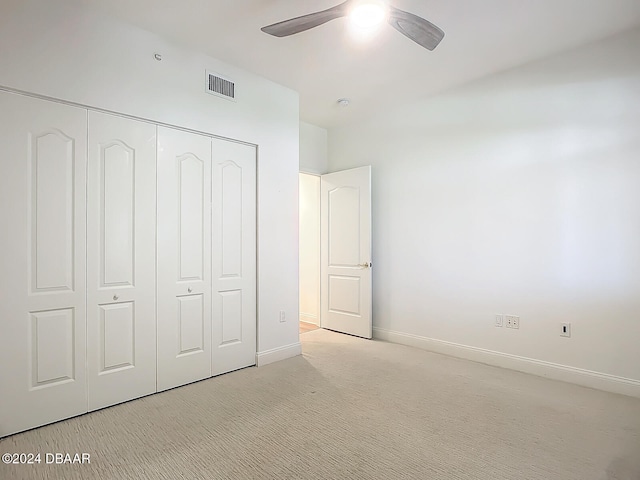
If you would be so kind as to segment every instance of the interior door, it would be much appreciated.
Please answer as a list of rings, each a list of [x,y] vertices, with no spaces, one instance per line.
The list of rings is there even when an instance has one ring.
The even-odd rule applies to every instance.
[[[87,196],[87,330],[89,411],[156,392],[156,340],[155,299],[156,125],[90,111],[89,120],[88,189]]]
[[[0,92],[0,226],[0,290],[2,298],[0,305],[0,437],[87,412],[86,369],[85,266],[87,110],[8,93]]]
[[[158,191],[157,218],[157,329],[157,387],[158,391],[210,377],[211,375],[211,141],[209,137],[164,127],[158,127],[157,182]]]
[[[325,328],[366,338],[372,338],[372,324],[371,307],[372,303],[371,242],[371,166],[366,166],[321,176],[321,299],[322,307],[321,326]]]
[[[212,248],[213,284],[212,357],[212,374],[216,375],[256,364],[256,147],[218,139],[212,139]]]

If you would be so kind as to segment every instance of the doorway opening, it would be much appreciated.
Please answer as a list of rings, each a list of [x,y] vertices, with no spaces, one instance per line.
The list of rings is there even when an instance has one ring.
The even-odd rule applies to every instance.
[[[320,176],[306,173],[299,173],[299,313],[299,333],[302,334],[320,328],[320,220]]]
[[[300,334],[319,327],[366,338],[372,338],[371,207],[371,166],[364,166],[322,175],[299,173],[299,288]]]

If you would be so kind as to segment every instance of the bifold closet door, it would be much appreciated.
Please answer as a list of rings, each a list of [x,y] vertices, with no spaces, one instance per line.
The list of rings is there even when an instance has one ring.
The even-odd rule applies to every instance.
[[[8,93],[0,93],[0,222],[2,227],[0,265],[0,386],[2,406],[0,410],[0,437],[87,412],[86,372],[85,257],[87,110]]]
[[[212,374],[215,375],[256,364],[256,147],[218,139],[212,139],[212,245],[213,287],[212,356]]]
[[[89,411],[156,392],[156,330],[155,305],[156,125],[96,112],[89,111],[87,219],[87,350]]]
[[[158,181],[157,290],[158,349],[157,354],[157,387],[159,391],[206,378],[211,375],[211,141],[209,137],[158,126],[158,148],[157,177]]]

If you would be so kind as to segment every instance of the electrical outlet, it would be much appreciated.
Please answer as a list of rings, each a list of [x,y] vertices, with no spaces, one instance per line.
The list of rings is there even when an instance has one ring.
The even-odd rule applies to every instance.
[[[519,316],[511,315],[506,315],[504,317],[505,319],[505,323],[507,328],[519,329],[519,320],[520,320]]]
[[[498,327],[503,327],[503,316],[502,314],[498,314],[496,315],[495,316],[495,326]]]
[[[571,337],[571,323],[561,323],[561,331],[560,336],[565,337]]]
[[[282,323],[286,322],[286,317],[284,309],[279,312],[279,321]]]

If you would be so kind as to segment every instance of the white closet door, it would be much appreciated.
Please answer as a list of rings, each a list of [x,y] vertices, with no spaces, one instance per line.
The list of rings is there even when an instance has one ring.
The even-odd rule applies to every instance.
[[[8,93],[0,92],[0,222],[2,228],[0,251],[0,290],[2,297],[0,304],[0,386],[2,406],[0,410],[0,436],[6,435],[83,413],[87,411],[85,355],[86,351],[85,288],[85,204],[87,117],[86,110]]]
[[[157,387],[159,391],[205,378],[211,376],[211,138],[163,127],[158,127],[158,222],[157,245],[158,251],[157,308],[158,316]]]
[[[212,338],[212,374],[215,375],[256,364],[256,344],[256,151],[255,147],[222,140],[212,139],[212,215],[213,315]]]
[[[89,116],[87,251],[87,327],[89,411],[156,392],[155,264],[156,125],[90,111]]]

